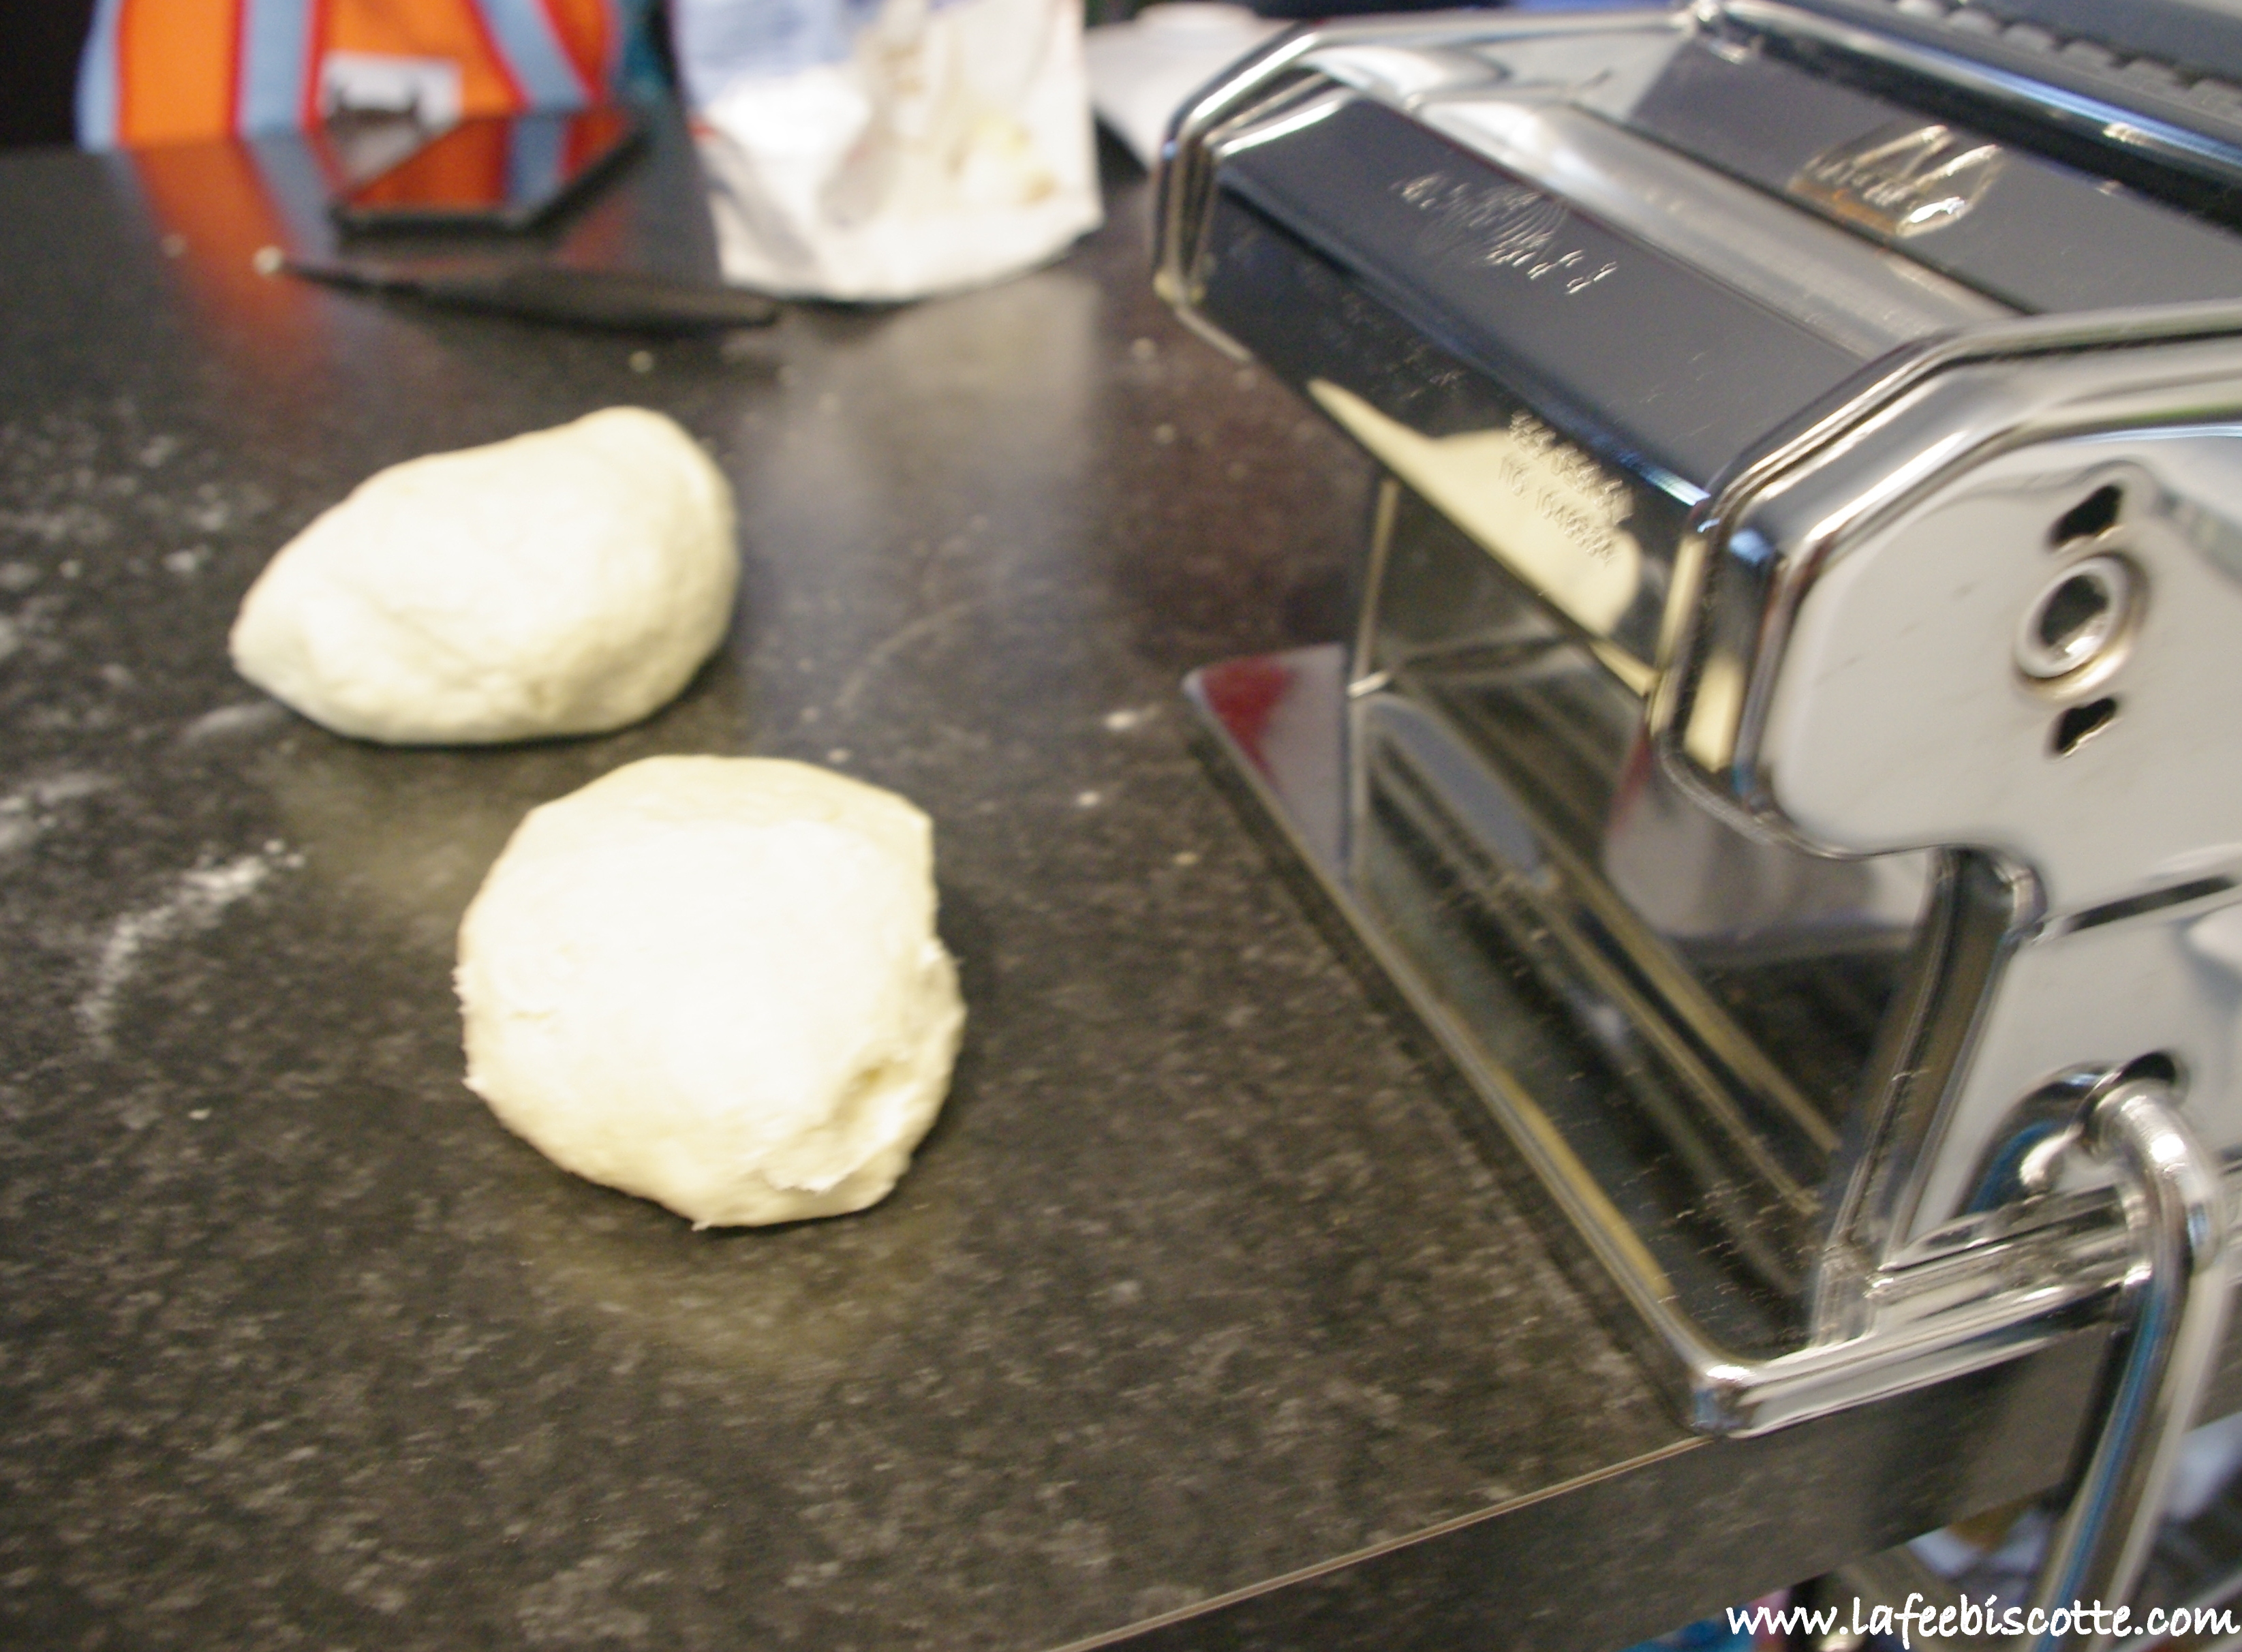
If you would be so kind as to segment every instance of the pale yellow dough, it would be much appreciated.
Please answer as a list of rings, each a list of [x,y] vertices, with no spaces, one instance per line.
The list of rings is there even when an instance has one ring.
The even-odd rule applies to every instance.
[[[462,920],[456,982],[464,1012],[468,1084],[510,1128],[577,1175],[661,1203],[700,1226],[768,1224],[863,1210],[891,1191],[943,1103],[964,1017],[953,964],[936,935],[930,822],[896,795],[803,763],[762,759],[660,756],[628,766],[525,818]]]
[[[640,720],[677,695],[728,631],[738,578],[732,495],[726,480],[693,440],[668,418],[643,409],[620,407],[491,446],[424,457],[382,470],[315,520],[277,554],[246,594],[229,641],[239,673],[304,715],[339,733],[396,743],[486,742],[607,730]]]

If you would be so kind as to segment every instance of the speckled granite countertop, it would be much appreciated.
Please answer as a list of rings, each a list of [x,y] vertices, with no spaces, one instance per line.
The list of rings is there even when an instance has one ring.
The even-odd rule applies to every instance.
[[[0,162],[0,1642],[26,1647],[1048,1648],[1103,1635],[1489,1510],[1589,1508],[1531,1495],[1601,1474],[1594,1539],[1519,1524],[1517,1592],[1539,1602],[1541,1643],[1594,1645],[1656,1628],[1684,1595],[1599,1598],[1552,1618],[1545,1595],[1569,1557],[1661,1550],[1660,1532],[1793,1519],[1765,1487],[1715,1517],[1673,1488],[1681,1429],[1585,1307],[1488,1158],[1190,752],[1177,677],[1206,659],[1332,635],[1366,467],[1285,393],[1182,334],[1146,290],[1142,181],[1117,183],[1111,224],[1058,266],[990,292],[888,312],[793,311],[767,335],[672,346],[379,306],[251,275],[245,252],[265,237],[242,154],[210,148],[144,167],[54,153]],[[961,960],[971,1018],[949,1109],[896,1195],[862,1217],[720,1236],[566,1176],[502,1130],[461,1084],[451,934],[484,868],[526,808],[654,752],[757,752],[825,761],[910,795],[936,820],[944,935]],[[230,673],[224,635],[245,585],[284,540],[379,465],[553,424],[618,401],[666,410],[708,445],[738,487],[747,585],[733,642],[677,705],[614,737],[486,751],[389,751],[338,739],[279,710]],[[1207,1618],[1146,1632],[1162,1645],[1404,1644],[1393,1599],[1338,1613],[1324,1581],[1325,1622]],[[706,256],[645,178],[579,225],[571,245]],[[1443,1610],[1457,1586],[1407,1583]]]

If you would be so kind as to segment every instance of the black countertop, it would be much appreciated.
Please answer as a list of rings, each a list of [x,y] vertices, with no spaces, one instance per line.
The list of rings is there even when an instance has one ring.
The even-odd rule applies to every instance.
[[[0,1642],[20,1646],[1048,1648],[1131,1629],[1162,1646],[1503,1645],[1607,1648],[2046,1477],[2044,1444],[1990,1465],[1903,1407],[1857,1414],[1815,1445],[1694,1446],[1570,1281],[1565,1258],[1402,1026],[1344,961],[1191,751],[1178,675],[1208,659],[1333,635],[1369,481],[1363,460],[1279,388],[1184,334],[1147,290],[1143,180],[1115,180],[1110,225],[1057,265],[991,290],[895,310],[795,308],[769,333],[669,345],[382,305],[255,276],[246,256],[271,235],[244,151],[211,145],[131,163],[48,152],[0,162]],[[462,1085],[452,931],[486,866],[527,808],[654,752],[757,752],[828,762],[909,795],[936,819],[943,934],[961,962],[970,1021],[946,1113],[893,1198],[859,1217],[720,1234],[565,1175],[503,1130]],[[330,736],[233,676],[224,639],[243,590],[282,542],[376,467],[629,402],[665,410],[708,445],[738,488],[746,588],[731,644],[675,705],[613,737],[480,750],[389,750]],[[575,225],[567,255],[694,265],[708,255],[671,156]],[[1984,1402],[2026,1419],[2087,1368],[2048,1358],[1981,1381]],[[1319,1568],[1292,1586],[1195,1617],[1186,1608]]]

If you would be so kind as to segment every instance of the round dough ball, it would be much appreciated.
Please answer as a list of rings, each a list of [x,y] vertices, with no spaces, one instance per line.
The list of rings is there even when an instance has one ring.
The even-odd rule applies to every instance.
[[[711,460],[674,420],[644,409],[620,407],[491,446],[423,457],[381,471],[317,519],[274,557],[246,595],[229,641],[237,670],[297,710],[339,733],[397,743],[483,742],[607,730],[641,719],[678,694],[728,630],[738,577],[731,490]]]
[[[859,1211],[889,1193],[940,1109],[964,1017],[952,962],[936,936],[930,822],[896,795],[803,763],[760,758],[658,757],[633,763],[526,816],[463,918],[456,981],[464,1011],[468,1084],[506,1124],[563,1167],[594,1181],[658,1201],[701,1226],[765,1224]]]

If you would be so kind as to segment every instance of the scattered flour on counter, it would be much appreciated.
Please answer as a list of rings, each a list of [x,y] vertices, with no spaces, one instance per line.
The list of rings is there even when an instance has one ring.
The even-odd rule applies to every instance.
[[[107,542],[115,534],[116,524],[110,514],[82,502],[70,502],[47,509],[0,510],[0,532],[37,540],[46,545],[96,545]]]
[[[212,534],[242,532],[272,512],[276,501],[266,486],[224,473],[238,460],[217,450],[194,447],[178,435],[149,433],[131,403],[120,400],[53,413],[37,419],[0,421],[0,591],[22,591],[48,575],[73,579],[79,567],[73,554],[167,541],[191,547]],[[110,571],[140,572],[138,558],[114,554],[104,561]]]
[[[59,594],[31,596],[23,601],[12,614],[0,614],[0,663],[20,653],[44,664],[62,658],[68,650],[57,634],[55,616],[65,608],[65,599]]]
[[[647,1641],[653,1627],[647,1615],[615,1601],[611,1591],[626,1581],[627,1567],[623,1556],[612,1554],[595,1555],[521,1593],[516,1615],[526,1637],[534,1644],[569,1644],[611,1639],[637,1644]]]
[[[957,622],[983,606],[986,599],[974,598],[954,602],[910,621],[887,635],[865,653],[834,697],[834,709],[837,715],[848,716],[868,684],[898,655],[905,654],[924,641],[945,640]]]
[[[301,857],[276,843],[220,865],[196,867],[178,876],[162,899],[118,917],[108,929],[95,964],[92,984],[76,1005],[81,1024],[97,1045],[107,1047],[114,1027],[119,998],[151,949],[183,936],[207,930],[231,907],[256,891],[276,869],[301,864]]]
[[[180,731],[180,740],[194,742],[232,737],[280,726],[285,721],[285,712],[278,703],[268,699],[232,702],[192,718]]]
[[[113,783],[109,777],[94,772],[68,771],[32,782],[0,797],[0,856],[27,846],[53,825],[50,811],[60,805],[105,790]]]
[[[216,483],[204,483],[196,489],[192,500],[178,507],[179,518],[197,531],[209,534],[222,532],[234,525],[235,506]]]

